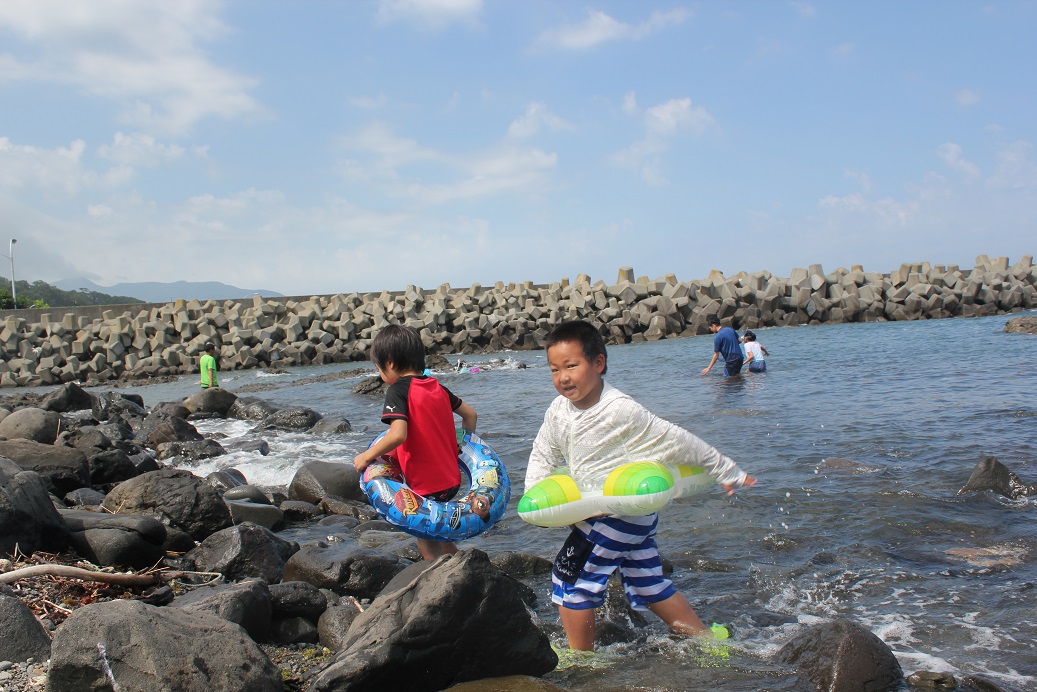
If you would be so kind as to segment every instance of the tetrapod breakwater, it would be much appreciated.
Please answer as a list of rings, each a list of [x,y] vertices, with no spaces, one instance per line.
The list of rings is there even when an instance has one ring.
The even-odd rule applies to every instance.
[[[738,329],[832,323],[932,319],[994,315],[1037,307],[1037,271],[1029,254],[1010,265],[1008,258],[980,255],[971,269],[925,262],[904,264],[889,273],[866,272],[859,265],[826,273],[819,264],[793,269],[788,277],[778,277],[765,270],[729,276],[715,270],[704,280],[682,281],[671,274],[660,278],[635,277],[632,267],[621,267],[613,284],[583,274],[546,285],[528,282],[457,288],[444,284],[432,290],[409,286],[404,291],[283,298],[195,301],[120,306],[10,311],[0,317],[0,387],[37,386],[76,381],[88,383],[195,373],[206,342],[217,344],[221,370],[366,360],[372,337],[384,324],[399,323],[419,328],[429,353],[452,354],[539,349],[555,323],[571,319],[586,319],[598,324],[610,345],[708,333],[705,320],[712,315]]]

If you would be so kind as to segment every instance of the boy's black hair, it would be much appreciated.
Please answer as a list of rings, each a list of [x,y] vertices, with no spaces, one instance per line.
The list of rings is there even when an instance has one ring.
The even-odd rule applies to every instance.
[[[721,322],[719,318],[715,315],[709,315],[706,320],[707,326],[720,326]]]
[[[601,334],[595,326],[585,321],[578,320],[563,322],[556,326],[552,332],[546,337],[544,345],[545,352],[557,343],[572,342],[580,344],[584,355],[588,361],[593,361],[599,354],[605,358],[605,367],[602,372],[602,376],[607,373],[607,354],[604,340]]]
[[[744,334],[744,340],[752,342],[756,340],[756,335],[751,330],[747,330]]]
[[[397,371],[422,373],[425,368],[425,348],[418,331],[411,327],[400,325],[387,325],[377,333],[372,343],[370,359],[380,369],[391,363]]]

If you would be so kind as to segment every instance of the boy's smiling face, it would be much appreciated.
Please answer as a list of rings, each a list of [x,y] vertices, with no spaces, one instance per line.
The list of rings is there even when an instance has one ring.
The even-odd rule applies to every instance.
[[[588,360],[580,343],[575,340],[555,343],[547,350],[547,358],[555,388],[564,397],[573,403],[576,408],[584,410],[599,402],[603,386],[602,374],[605,368],[606,362],[604,355],[598,355],[592,360]]]

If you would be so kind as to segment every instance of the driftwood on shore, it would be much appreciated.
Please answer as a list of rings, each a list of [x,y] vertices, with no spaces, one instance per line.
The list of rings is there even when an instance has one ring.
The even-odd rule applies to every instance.
[[[453,288],[446,283],[431,291],[409,285],[405,291],[277,299],[254,296],[251,300],[191,301],[110,308],[94,319],[74,309],[33,314],[31,321],[15,310],[0,322],[0,386],[9,387],[180,375],[197,371],[197,362],[207,341],[216,343],[222,370],[366,360],[372,337],[386,323],[402,323],[421,329],[429,354],[539,349],[554,324],[566,319],[588,319],[599,324],[611,344],[708,333],[706,321],[710,315],[738,328],[996,315],[1037,307],[1037,270],[1028,254],[1011,266],[1005,256],[993,260],[981,254],[972,270],[924,263],[906,264],[887,274],[866,272],[859,266],[826,273],[820,265],[795,270],[785,279],[764,271],[726,277],[716,270],[702,281],[679,281],[672,275],[653,280],[622,267],[614,285],[582,275],[545,286],[530,282]]]

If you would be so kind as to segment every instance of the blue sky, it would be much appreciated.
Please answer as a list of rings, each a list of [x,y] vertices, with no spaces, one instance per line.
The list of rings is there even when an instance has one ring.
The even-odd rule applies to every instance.
[[[583,273],[612,283],[621,265],[653,278],[671,273],[684,280],[765,269],[781,276],[811,263],[886,272],[907,261],[972,266],[978,253],[1016,259],[1037,249],[1037,2],[578,2],[530,0],[233,1],[197,0],[3,0],[0,14],[0,246],[15,237],[16,277],[33,281],[85,276],[103,285],[140,281],[218,281],[291,295],[526,281],[545,283]]]

